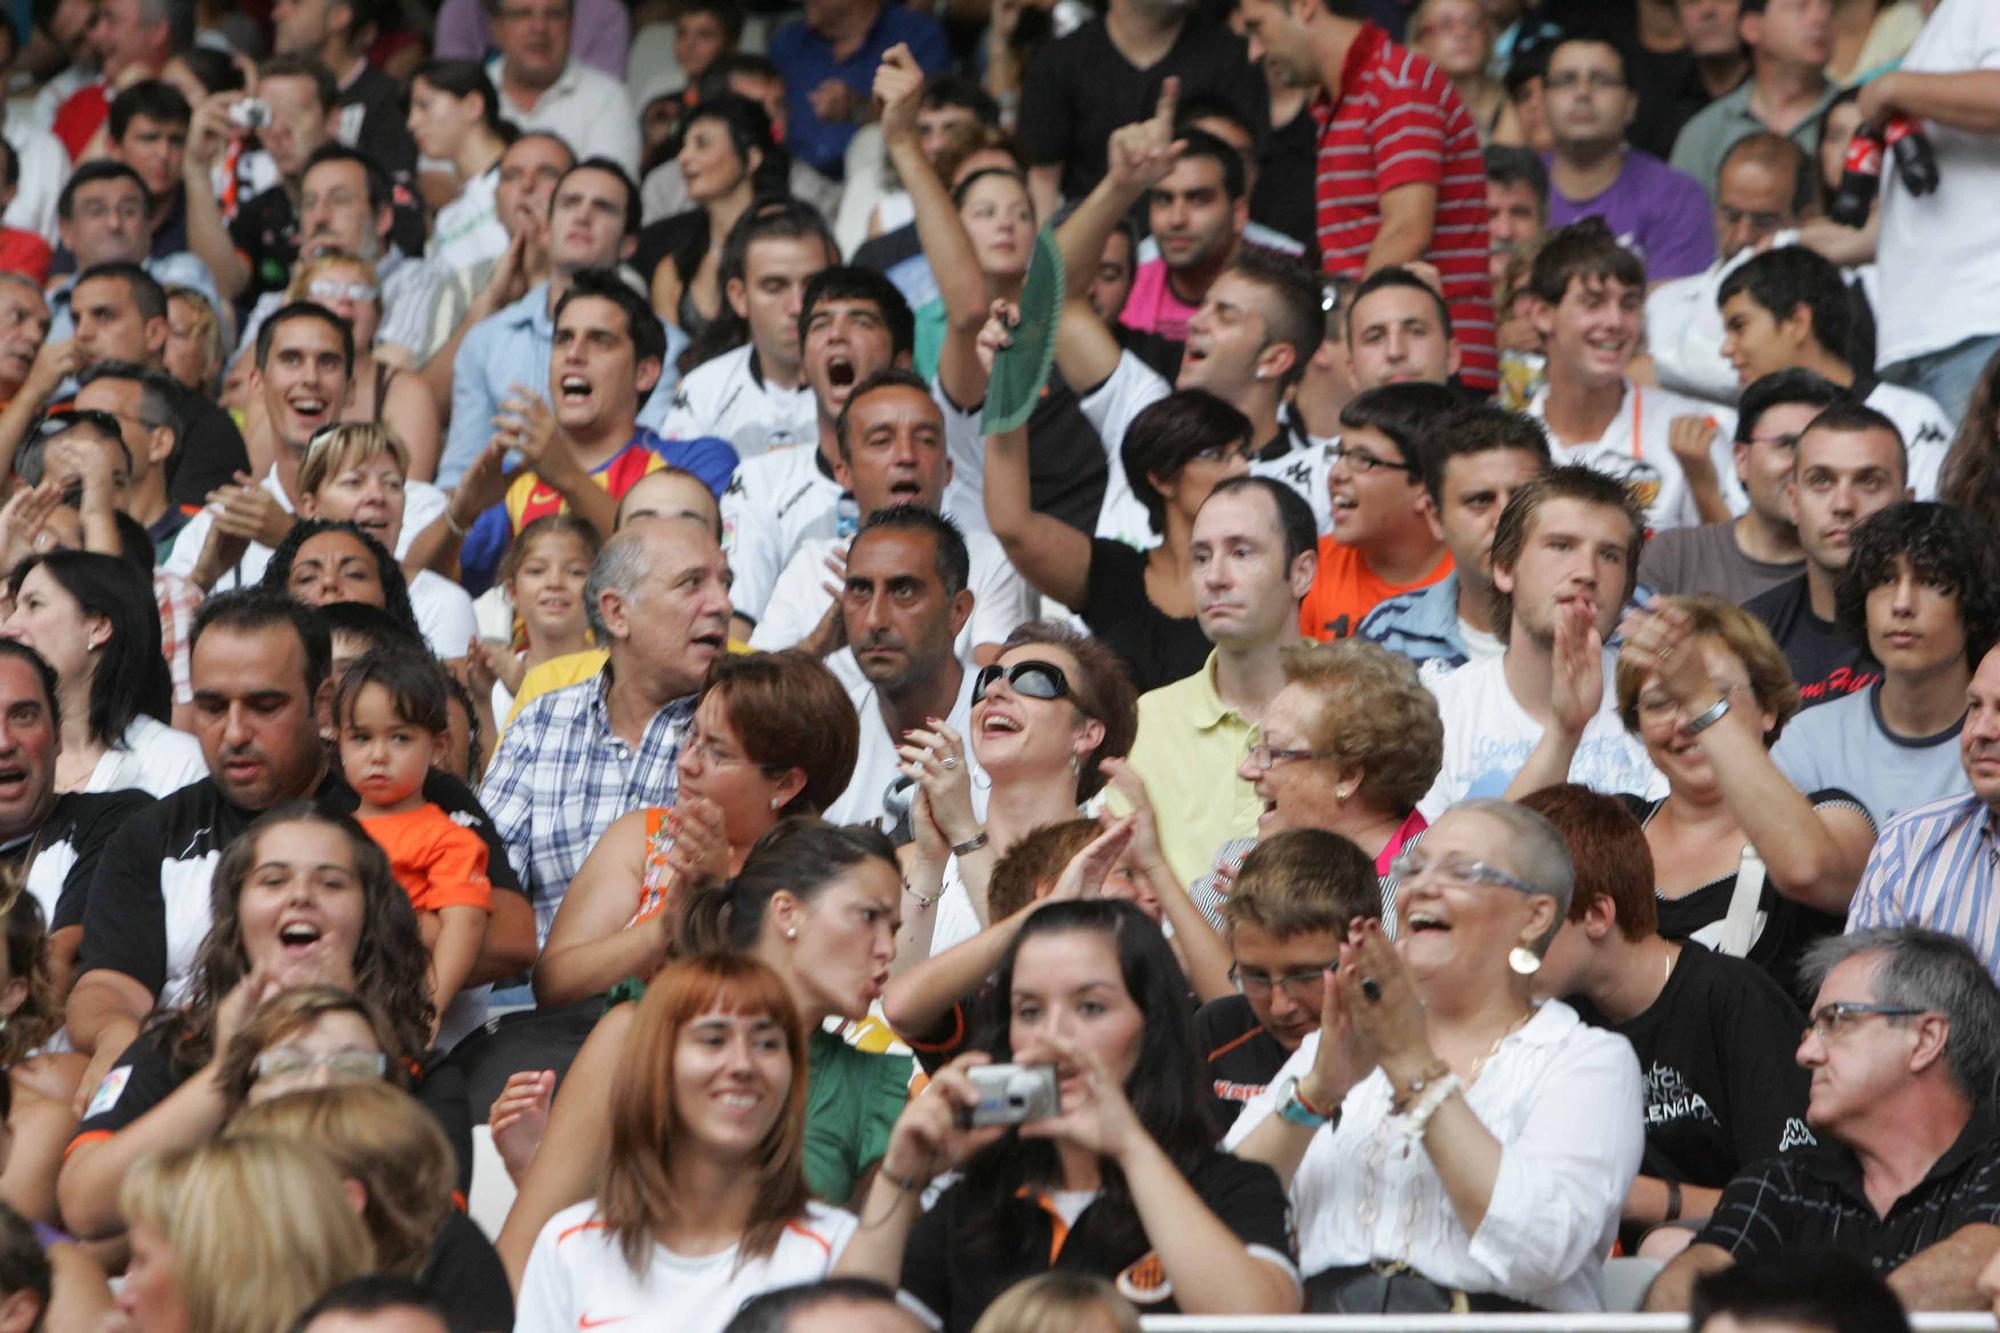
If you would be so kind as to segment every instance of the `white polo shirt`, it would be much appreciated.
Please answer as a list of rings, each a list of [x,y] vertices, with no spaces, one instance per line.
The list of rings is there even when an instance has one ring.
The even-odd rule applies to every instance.
[[[667,439],[687,439],[707,435],[726,439],[745,462],[768,452],[818,444],[818,419],[815,395],[805,383],[787,391],[765,381],[753,346],[747,344],[703,363],[683,378],[674,395],[660,433]]]

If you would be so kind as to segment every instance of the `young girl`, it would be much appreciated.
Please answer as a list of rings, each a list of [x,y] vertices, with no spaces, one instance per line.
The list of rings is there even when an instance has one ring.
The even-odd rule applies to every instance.
[[[482,734],[497,738],[496,720],[504,722],[512,709],[514,697],[527,670],[546,661],[586,649],[590,643],[583,597],[584,583],[602,541],[594,528],[569,513],[542,516],[525,526],[499,565],[499,583],[514,611],[515,644],[489,639],[476,640],[468,656],[474,696],[482,711]]]
[[[481,1020],[483,1006],[469,1001],[448,1013],[482,946],[492,903],[486,849],[480,839],[422,796],[427,770],[442,759],[448,728],[446,689],[437,664],[410,654],[370,653],[353,664],[341,678],[334,707],[342,767],[359,800],[355,818],[388,855],[396,878],[409,895],[431,955],[431,993],[438,1015],[437,1046],[446,1050]]]

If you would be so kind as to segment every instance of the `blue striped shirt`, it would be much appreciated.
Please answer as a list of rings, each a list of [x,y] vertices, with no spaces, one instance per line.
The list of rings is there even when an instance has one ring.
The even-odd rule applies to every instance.
[[[1885,826],[1870,855],[1849,913],[1848,931],[1915,924],[1953,935],[1968,943],[1997,978],[2000,973],[2000,851],[1992,812],[1977,794],[1970,792],[1911,808]]]

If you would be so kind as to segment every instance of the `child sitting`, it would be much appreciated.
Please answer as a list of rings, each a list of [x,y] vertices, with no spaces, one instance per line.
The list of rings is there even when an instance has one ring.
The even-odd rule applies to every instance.
[[[479,1021],[473,1005],[448,1014],[482,947],[492,904],[485,842],[422,796],[426,774],[443,756],[448,736],[446,687],[437,663],[409,653],[370,652],[353,663],[341,677],[333,710],[343,771],[360,800],[355,817],[389,856],[393,872],[410,897],[432,958],[432,992],[438,1015],[438,1046],[446,1050]]]

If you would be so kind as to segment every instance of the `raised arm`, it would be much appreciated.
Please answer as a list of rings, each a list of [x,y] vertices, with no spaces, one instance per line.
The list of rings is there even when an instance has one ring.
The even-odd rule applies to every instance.
[[[187,248],[206,264],[221,295],[232,300],[242,295],[251,278],[250,265],[236,246],[223,221],[210,174],[225,145],[233,135],[228,112],[246,95],[240,92],[221,92],[208,97],[193,112],[183,164]]]
[[[946,185],[922,150],[916,123],[925,77],[909,47],[899,43],[885,53],[875,75],[874,95],[882,104],[881,128],[887,153],[911,198],[918,237],[940,289],[946,312],[946,331],[938,363],[938,382],[952,401],[965,409],[980,403],[985,395],[987,372],[976,354],[976,340],[987,315],[988,289],[968,234]]]
[[[1550,720],[1536,746],[1504,792],[1504,799],[1515,800],[1548,786],[1567,783],[1571,764],[1584,732],[1602,704],[1604,682],[1602,642],[1587,605],[1573,603],[1559,608],[1552,662],[1549,706]]]

